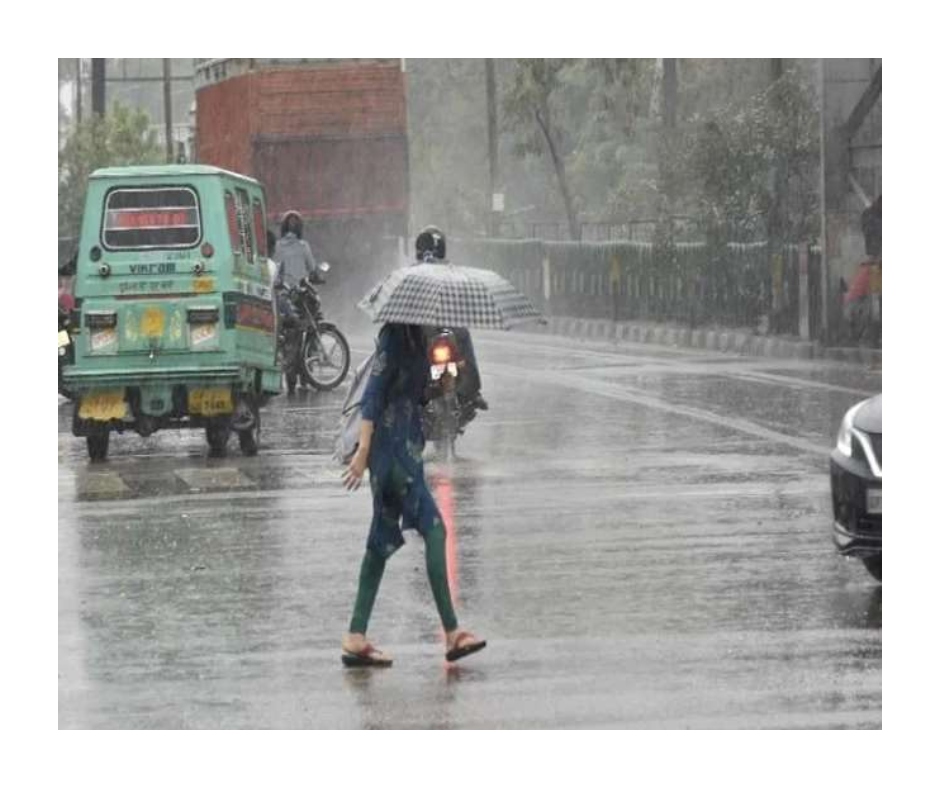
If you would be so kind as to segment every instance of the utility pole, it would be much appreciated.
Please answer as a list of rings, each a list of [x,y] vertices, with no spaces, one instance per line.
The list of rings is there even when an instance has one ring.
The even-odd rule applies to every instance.
[[[496,102],[496,91],[495,68],[493,59],[485,59],[488,127],[489,186],[490,201],[489,218],[489,236],[495,236],[498,232],[498,219],[497,214],[503,210],[502,199],[502,193],[497,196],[498,168],[498,132]]]
[[[674,186],[675,177],[666,163],[674,158],[675,134],[677,119],[677,102],[678,86],[677,59],[661,59],[662,77],[660,88],[660,111],[662,126],[659,144],[658,162],[660,189],[664,199],[660,199],[657,214],[661,221],[673,212]]]
[[[818,87],[820,99],[819,128],[820,154],[820,245],[821,249],[820,262],[820,334],[819,338],[826,343],[830,342],[829,313],[829,280],[827,216],[828,212],[827,165],[827,145],[828,141],[826,117],[826,61],[820,57],[818,71]]]
[[[663,72],[662,77],[662,104],[661,109],[664,128],[674,129],[676,125],[677,113],[677,96],[678,88],[677,65],[676,59],[662,59]]]
[[[166,143],[166,162],[172,164],[174,161],[174,142],[172,132],[172,112],[171,89],[170,66],[170,59],[163,59],[163,86],[165,133]]]
[[[80,125],[82,118],[82,59],[75,59],[76,86],[75,109],[75,123]]]
[[[780,330],[784,328],[780,323],[783,298],[785,271],[785,255],[786,227],[785,204],[788,163],[779,150],[774,157],[771,200],[768,217],[768,249],[770,256],[772,277],[771,284],[771,325],[774,330]],[[770,84],[772,89],[777,87],[783,75],[783,59],[770,59]],[[779,91],[773,95],[772,101],[781,111]]]
[[[106,99],[105,90],[105,59],[96,59],[92,58],[92,111],[95,116],[100,117],[104,116]]]

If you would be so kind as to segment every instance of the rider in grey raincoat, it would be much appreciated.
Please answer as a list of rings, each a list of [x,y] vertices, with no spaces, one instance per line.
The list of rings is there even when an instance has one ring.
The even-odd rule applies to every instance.
[[[273,287],[276,293],[282,293],[287,288],[297,285],[302,278],[314,272],[316,263],[309,245],[302,237],[303,224],[299,212],[291,210],[285,213],[281,227],[282,238],[278,239],[274,250],[273,259],[278,264]],[[285,313],[285,307],[289,309],[285,299],[279,296],[278,300],[280,312]]]

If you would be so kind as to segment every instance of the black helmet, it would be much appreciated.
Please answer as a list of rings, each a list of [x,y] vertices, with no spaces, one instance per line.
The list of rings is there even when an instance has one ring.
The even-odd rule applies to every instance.
[[[415,245],[416,253],[416,257],[419,262],[430,260],[444,260],[446,253],[446,242],[444,234],[440,229],[434,226],[426,226],[417,236]]]

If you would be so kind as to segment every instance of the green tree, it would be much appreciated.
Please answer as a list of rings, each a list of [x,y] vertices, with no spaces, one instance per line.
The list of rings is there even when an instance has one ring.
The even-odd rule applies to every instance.
[[[89,174],[100,167],[160,163],[164,161],[165,154],[150,126],[150,119],[146,113],[115,104],[103,117],[91,117],[74,127],[59,155],[58,228],[60,237],[73,237],[79,234]]]
[[[571,131],[574,143],[570,156],[569,172],[574,191],[581,197],[582,214],[610,219],[644,209],[630,202],[622,206],[617,204],[616,194],[653,174],[655,165],[648,155],[648,140],[651,134],[650,99],[654,89],[655,61],[648,59],[588,59],[572,61],[565,70],[561,94],[566,105],[565,124]]]
[[[564,128],[558,121],[558,107],[563,71],[570,62],[564,59],[519,59],[513,80],[506,92],[503,105],[508,127],[520,134],[514,152],[519,156],[533,155],[540,156],[547,152],[551,160],[568,223],[570,238],[580,239],[580,230],[577,212],[568,178],[565,159],[566,149],[570,149],[571,141]]]
[[[818,235],[818,110],[814,93],[796,70],[791,70],[748,100],[711,111],[701,119],[690,135],[685,163],[704,226],[736,240],[755,235],[767,237],[774,201],[782,199],[786,215],[782,232],[791,241],[815,239]],[[781,183],[775,182],[774,172],[782,167]]]
[[[649,176],[651,171],[646,149],[650,130],[649,110],[651,94],[654,88],[655,61],[647,59],[517,60],[504,100],[506,131],[515,138],[513,152],[522,157],[547,155],[550,160],[572,239],[580,236],[580,218],[585,217],[610,217],[625,207],[616,199],[629,183]]]

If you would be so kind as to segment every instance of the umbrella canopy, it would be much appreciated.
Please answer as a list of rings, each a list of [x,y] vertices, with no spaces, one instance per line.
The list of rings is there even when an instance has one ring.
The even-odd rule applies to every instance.
[[[501,276],[491,270],[441,263],[422,263],[395,270],[372,290],[358,305],[372,317],[374,322],[401,323],[455,327],[474,327],[507,329],[524,322],[542,320],[541,315],[527,297]]]

